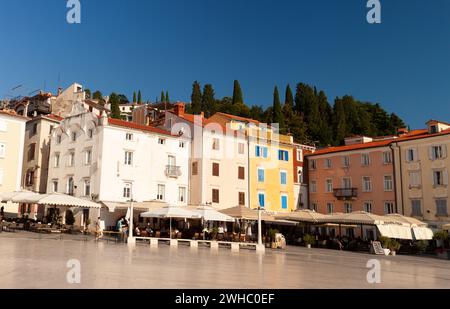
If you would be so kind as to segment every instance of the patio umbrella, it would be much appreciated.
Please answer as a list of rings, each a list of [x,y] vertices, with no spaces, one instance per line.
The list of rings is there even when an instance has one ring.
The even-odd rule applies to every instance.
[[[198,213],[200,217],[207,221],[230,222],[234,222],[235,220],[234,218],[230,216],[220,212],[209,206],[200,206],[193,209],[194,212]]]
[[[254,221],[258,220],[258,212],[257,210],[253,210],[247,207],[243,206],[236,206],[238,207],[234,207],[226,209],[220,211],[220,213],[222,213],[237,219],[251,220]],[[261,214],[263,222],[264,221],[274,221],[275,219],[274,217],[264,213]]]
[[[141,214],[141,217],[146,218],[169,218],[170,220],[170,229],[169,238],[171,238],[171,232],[172,218],[195,219],[200,219],[200,215],[196,212],[186,209],[182,207],[172,206],[168,206],[164,207],[147,212]]]
[[[1,202],[26,203],[37,203],[37,201],[41,198],[45,196],[31,191],[25,190],[20,191],[8,192],[0,193],[0,196]]]
[[[321,220],[330,223],[347,224],[370,225],[377,225],[381,224],[394,223],[392,224],[399,223],[394,218],[390,218],[385,216],[381,216],[366,212],[362,211],[358,211],[356,212],[340,214],[333,215],[333,214],[329,215],[325,215]]]
[[[101,208],[101,205],[90,200],[86,199],[79,198],[72,196],[64,194],[58,193],[54,193],[45,195],[40,199],[36,202],[37,204],[53,206],[66,206],[70,207],[89,208]]]
[[[282,214],[275,216],[278,220],[279,219],[294,221],[301,222],[316,223],[320,222],[320,221],[327,216],[324,215],[316,212],[312,210],[306,209],[302,209],[304,210],[299,210],[294,212],[283,214]]]

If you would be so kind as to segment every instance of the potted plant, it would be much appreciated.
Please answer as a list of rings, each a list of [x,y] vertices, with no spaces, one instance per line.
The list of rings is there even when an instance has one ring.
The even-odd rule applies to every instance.
[[[311,246],[315,244],[316,241],[314,236],[313,236],[309,234],[305,234],[303,238],[305,245],[308,249],[312,247]]]
[[[436,247],[444,247],[444,243],[446,239],[447,240],[449,236],[447,231],[439,231],[434,234],[434,238],[436,241]]]
[[[393,239],[391,239],[389,246],[390,252],[391,250],[391,255],[395,256],[397,251],[399,251],[400,247],[401,247],[401,245],[397,240]]]
[[[391,240],[390,238],[382,236],[382,237],[379,238],[379,240],[383,248],[385,255],[389,255],[390,252]]]
[[[280,232],[276,229],[274,229],[270,228],[268,232],[269,239],[271,248],[274,249],[278,248],[277,247],[276,240],[276,234]]]
[[[417,241],[415,244],[419,253],[423,253],[425,252],[427,247],[428,247],[428,241],[424,240],[419,240],[421,241]]]
[[[218,227],[213,227],[211,231],[211,234],[212,240],[217,240],[218,231]]]
[[[73,213],[72,210],[68,209],[66,212],[65,217],[65,222],[69,227],[69,232],[71,232],[73,228],[73,226],[75,222],[75,218]]]

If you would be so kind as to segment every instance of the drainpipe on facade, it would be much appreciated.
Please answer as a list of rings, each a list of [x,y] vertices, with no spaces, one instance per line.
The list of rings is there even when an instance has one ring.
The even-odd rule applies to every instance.
[[[397,190],[397,176],[396,178],[397,170],[397,166],[395,158],[395,152],[394,148],[398,150],[399,160],[399,175],[400,181],[399,179],[400,184],[401,212],[402,215],[405,215],[404,205],[403,192],[403,184],[402,169],[401,171],[402,164],[401,153],[399,147],[397,143],[394,143],[390,145],[390,146],[392,153],[393,166],[394,174],[394,183],[395,191],[394,189],[395,194],[396,204],[397,204],[398,199]],[[398,210],[399,205],[395,206],[397,206],[397,212]]]

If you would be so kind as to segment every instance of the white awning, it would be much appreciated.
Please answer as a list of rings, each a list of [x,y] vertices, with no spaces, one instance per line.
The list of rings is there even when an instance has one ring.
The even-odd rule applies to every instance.
[[[412,229],[414,234],[414,238],[417,240],[429,240],[433,239],[433,233],[431,229],[430,228],[422,227],[413,227]]]
[[[158,209],[167,206],[167,203],[159,201],[148,201],[146,202],[134,202],[133,204],[133,208],[137,210],[148,211],[155,209]],[[115,212],[115,210],[122,210],[127,209],[131,206],[129,202],[126,203],[122,202],[116,202],[102,201],[101,203],[108,208],[109,212]]]
[[[185,209],[187,209],[197,213],[202,218],[207,221],[228,222],[235,222],[234,218],[218,211],[212,207],[208,206],[200,206],[196,207],[194,206],[190,206]]]
[[[140,216],[146,218],[180,218],[197,219],[201,219],[200,215],[196,212],[186,209],[182,207],[168,206],[162,208],[149,211],[149,212],[142,213]]]
[[[80,208],[101,208],[101,205],[90,200],[79,198],[72,196],[64,194],[56,193],[46,195],[37,202],[37,203],[42,205],[57,206],[79,207]]]
[[[412,235],[411,228],[408,226],[392,224],[379,224],[381,225],[376,225],[381,235],[382,236],[395,239],[402,239],[413,240]]]

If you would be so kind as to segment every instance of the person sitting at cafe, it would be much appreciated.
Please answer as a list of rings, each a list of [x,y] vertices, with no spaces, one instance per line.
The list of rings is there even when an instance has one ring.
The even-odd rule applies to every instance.
[[[150,225],[150,222],[147,223],[146,231],[149,236],[153,234],[153,231]]]
[[[141,234],[140,230],[138,226],[137,225],[134,231],[135,236],[141,236]]]

